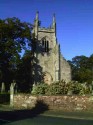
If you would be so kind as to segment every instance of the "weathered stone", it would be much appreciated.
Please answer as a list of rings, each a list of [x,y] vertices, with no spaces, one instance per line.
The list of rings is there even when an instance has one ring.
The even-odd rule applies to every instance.
[[[80,111],[84,109],[80,107],[76,107],[75,110]]]
[[[14,107],[17,108],[31,108],[35,107],[36,103],[40,101],[44,102],[45,104],[49,106],[49,109],[58,109],[66,111],[73,111],[77,110],[76,111],[82,110],[86,111],[85,110],[89,111],[93,110],[93,97],[89,96],[31,96],[29,93],[26,97],[26,93],[25,95],[23,94],[19,94],[21,95],[14,95]]]
[[[6,83],[2,82],[1,91],[1,93],[5,92],[5,84]]]
[[[51,27],[47,28],[42,28],[38,26],[38,20],[39,22],[38,16],[38,12],[36,15],[36,20],[35,18],[34,24],[33,33],[36,40],[35,42],[36,42],[35,56],[34,61],[35,59],[35,67],[34,67],[35,69],[33,74],[35,74],[34,78],[33,78],[35,83],[41,82],[42,81],[48,84],[50,84],[57,81],[64,80],[67,82],[71,81],[71,68],[67,61],[64,59],[60,52],[60,46],[57,41],[56,34],[56,24],[55,17],[53,17],[53,22]]]
[[[10,88],[10,106],[12,106],[13,108],[14,102],[14,88],[16,83],[13,81],[13,83],[11,83]]]
[[[22,104],[22,107],[27,108],[27,104]]]
[[[93,97],[92,95],[89,99],[90,102],[93,102]]]

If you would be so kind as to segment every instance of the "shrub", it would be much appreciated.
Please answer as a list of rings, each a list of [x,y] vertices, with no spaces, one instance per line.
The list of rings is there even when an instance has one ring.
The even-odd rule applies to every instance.
[[[90,89],[90,87],[85,84],[83,84],[76,82],[72,81],[68,83],[66,83],[66,82],[62,80],[63,81],[61,81],[54,83],[50,84],[50,85],[43,83],[40,84],[39,82],[37,85],[33,86],[32,92],[30,93],[34,94],[38,94],[49,95],[63,95],[66,94],[64,95],[69,94],[67,95],[78,94],[79,95],[88,94],[92,93]]]
[[[45,92],[48,87],[48,85],[43,83],[38,83],[38,84],[33,86],[32,91],[31,93],[34,94],[45,94]]]
[[[69,83],[68,84],[69,88],[68,86],[68,92],[71,91],[71,94],[76,94],[81,95],[85,94],[85,88],[81,85],[83,84],[76,82],[78,81],[73,81]]]
[[[68,89],[65,82],[63,81],[59,81],[61,82],[52,83],[48,88],[46,92],[47,95],[54,95],[67,94]]]
[[[52,95],[66,94],[67,94],[68,89],[65,82],[64,81],[60,81],[60,82],[53,83],[50,85],[44,84],[46,83],[40,83],[42,84],[38,83],[37,85],[34,85],[31,93],[34,94],[39,94]]]
[[[56,84],[53,84],[49,85],[49,86],[45,92],[46,95],[52,95],[61,94],[61,89],[58,84],[54,83]]]

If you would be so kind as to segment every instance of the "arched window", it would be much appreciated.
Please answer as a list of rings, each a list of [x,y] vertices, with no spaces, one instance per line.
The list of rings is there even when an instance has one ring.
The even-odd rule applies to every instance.
[[[43,51],[45,52],[49,52],[49,41],[47,41],[44,39],[43,38],[42,43]]]

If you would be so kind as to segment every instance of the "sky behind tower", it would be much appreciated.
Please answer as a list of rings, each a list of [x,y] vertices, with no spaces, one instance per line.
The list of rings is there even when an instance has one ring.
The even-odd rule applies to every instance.
[[[44,27],[48,27],[52,24],[52,20],[53,14],[54,12],[56,16],[57,30],[57,39],[60,44],[61,48],[61,51],[63,55],[67,60],[71,60],[73,57],[82,55],[89,56],[92,54],[93,54],[93,0],[0,0],[0,18],[3,19],[7,18],[8,17],[18,17],[20,20],[28,22],[33,23],[35,17],[36,11],[39,11],[39,18],[41,22],[41,26]]]

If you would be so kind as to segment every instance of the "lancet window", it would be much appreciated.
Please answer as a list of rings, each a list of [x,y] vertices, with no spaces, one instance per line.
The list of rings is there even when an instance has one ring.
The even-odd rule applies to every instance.
[[[42,42],[43,50],[44,52],[48,52],[49,50],[49,41],[48,41],[45,39],[43,39]]]

